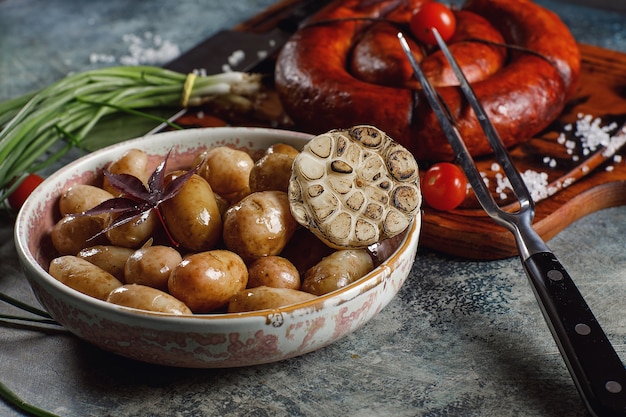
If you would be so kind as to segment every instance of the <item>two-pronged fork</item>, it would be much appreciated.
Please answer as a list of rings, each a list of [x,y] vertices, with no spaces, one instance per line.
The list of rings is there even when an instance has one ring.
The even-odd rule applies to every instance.
[[[520,203],[516,212],[503,211],[497,204],[484,182],[455,125],[454,120],[417,63],[404,36],[398,32],[398,38],[419,82],[455,153],[458,161],[466,175],[482,207],[494,221],[511,231],[514,236],[523,265],[543,314],[578,390],[588,409],[595,416],[626,416],[626,369],[595,317],[569,275],[532,226],[534,215],[534,203],[524,182],[503,145],[497,132],[476,97],[470,85],[438,32],[433,29],[437,41],[459,81],[461,89],[471,106],[494,152],[496,160],[500,163]]]

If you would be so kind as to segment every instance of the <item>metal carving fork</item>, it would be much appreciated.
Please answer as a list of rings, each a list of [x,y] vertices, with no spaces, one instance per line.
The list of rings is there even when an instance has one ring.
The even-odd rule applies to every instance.
[[[512,162],[496,131],[476,97],[470,85],[438,32],[433,29],[438,44],[459,80],[461,89],[472,107],[499,162],[508,178],[519,201],[519,208],[515,213],[501,210],[486,186],[467,149],[451,115],[418,65],[403,34],[398,32],[398,38],[419,82],[461,165],[482,207],[495,222],[509,230],[514,236],[521,260],[542,312],[582,399],[593,416],[626,416],[626,369],[595,317],[567,272],[532,226],[534,215],[534,203],[524,181]]]

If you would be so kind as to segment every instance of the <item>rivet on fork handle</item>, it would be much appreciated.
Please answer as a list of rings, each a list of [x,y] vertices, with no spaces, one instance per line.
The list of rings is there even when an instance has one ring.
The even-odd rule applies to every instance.
[[[526,272],[547,322],[572,377],[589,411],[598,416],[626,416],[626,371],[620,359],[594,315],[565,269],[550,251],[533,255],[523,263]]]

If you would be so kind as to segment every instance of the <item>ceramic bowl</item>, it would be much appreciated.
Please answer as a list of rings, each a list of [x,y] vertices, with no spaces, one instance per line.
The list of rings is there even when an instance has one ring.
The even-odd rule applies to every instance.
[[[347,287],[306,302],[277,309],[233,314],[219,313],[188,316],[174,316],[131,309],[104,302],[75,291],[56,280],[47,273],[48,264],[54,255],[49,236],[50,229],[60,217],[57,207],[58,197],[69,186],[80,183],[94,183],[102,176],[102,167],[131,148],[144,149],[157,164],[170,149],[172,154],[168,167],[189,166],[193,157],[200,149],[220,145],[231,145],[257,154],[275,142],[284,142],[299,148],[311,137],[302,133],[260,128],[206,128],[163,133],[127,141],[89,154],[64,167],[49,177],[29,198],[18,215],[15,230],[15,239],[19,257],[26,276],[37,298],[54,319],[80,338],[110,352],[140,361],[178,367],[207,368],[237,367],[273,362],[307,353],[329,344],[360,328],[388,304],[402,286],[410,271],[416,254],[421,223],[419,215],[402,236],[387,241],[379,248],[386,258],[375,270]]]

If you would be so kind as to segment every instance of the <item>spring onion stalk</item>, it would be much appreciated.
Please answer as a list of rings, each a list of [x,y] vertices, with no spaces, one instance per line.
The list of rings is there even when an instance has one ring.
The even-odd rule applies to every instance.
[[[60,325],[50,317],[47,312],[31,306],[2,293],[0,293],[0,300],[43,318],[32,318],[12,315],[0,314],[0,320],[21,321],[30,322],[39,324]],[[33,405],[25,401],[0,381],[0,399],[4,399],[8,403],[22,411],[36,417],[59,417],[59,416],[46,410]]]
[[[37,407],[33,405],[26,402],[22,399],[5,385],[0,381],[0,398],[4,398],[7,402],[13,405],[19,409],[33,416],[38,417],[59,417],[58,415]]]
[[[160,123],[164,120],[148,113],[149,109],[180,108],[182,102],[188,106],[198,106],[210,101],[245,111],[251,108],[261,87],[260,75],[236,72],[211,75],[190,75],[151,66],[129,66],[98,69],[69,76],[43,89],[0,103],[0,202],[4,201],[27,174],[41,170],[59,159],[73,147],[82,147],[95,127],[106,126],[114,117],[144,116]]]
[[[60,324],[54,320],[50,319],[33,318],[21,316],[4,314],[0,314],[0,320],[17,321],[21,322],[25,322],[41,324],[46,324],[60,326]]]
[[[46,319],[52,319],[52,317],[45,311],[38,308],[32,306],[0,292],[0,301],[6,302],[6,303],[18,308]]]

